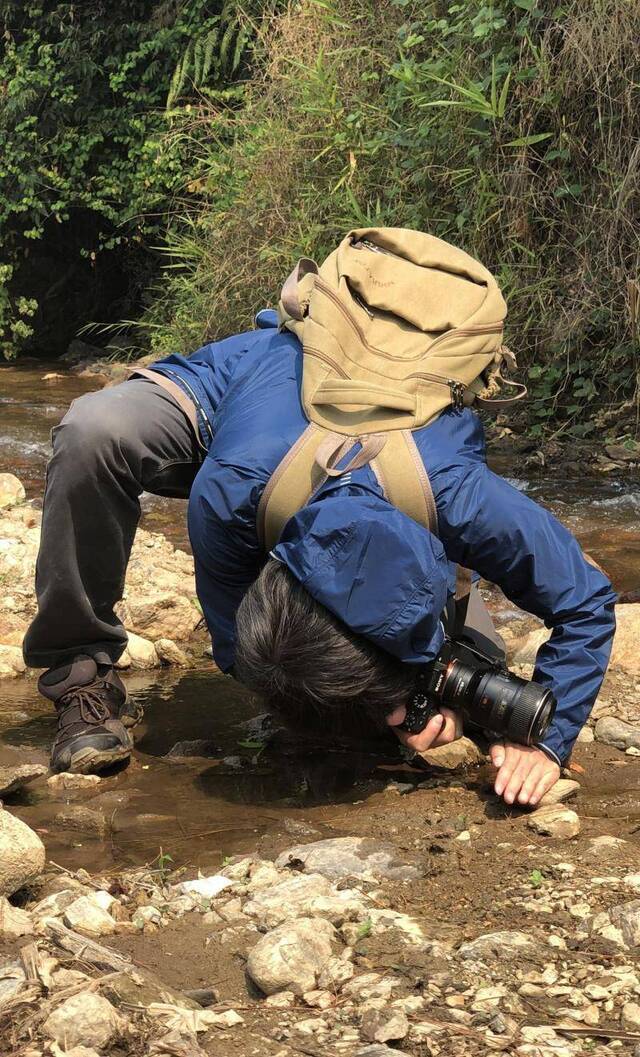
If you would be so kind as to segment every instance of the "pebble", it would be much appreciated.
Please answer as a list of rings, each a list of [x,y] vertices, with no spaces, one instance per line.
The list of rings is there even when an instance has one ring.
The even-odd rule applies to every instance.
[[[385,1043],[389,1041],[396,1041],[405,1038],[409,1030],[409,1023],[405,1012],[401,1010],[375,1010],[367,1010],[362,1017],[360,1033],[363,1040],[373,1042]]]
[[[539,810],[549,805],[558,804],[566,801],[576,796],[580,789],[580,783],[574,780],[561,778],[555,784],[541,799],[536,810]]]
[[[577,836],[580,831],[580,821],[578,815],[573,811],[560,805],[553,804],[548,806],[537,809],[534,813],[527,817],[527,826],[541,835],[565,839]]]
[[[14,475],[10,473],[0,473],[0,510],[9,508],[25,501],[26,497],[25,489],[21,481]]]
[[[631,1001],[626,1003],[623,1007],[621,1021],[623,1029],[632,1032],[640,1032],[640,1004]]]

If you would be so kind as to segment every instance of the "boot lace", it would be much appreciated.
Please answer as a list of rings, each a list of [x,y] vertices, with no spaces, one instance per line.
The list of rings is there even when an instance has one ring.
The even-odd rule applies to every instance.
[[[89,726],[98,726],[112,718],[108,706],[105,702],[103,695],[104,684],[93,684],[93,686],[72,686],[62,695],[57,704],[59,719],[59,732],[56,741],[58,745],[65,743]]]
[[[58,704],[66,710],[70,706],[75,705],[77,709],[77,715],[69,716],[71,722],[82,722],[88,725],[98,725],[111,718],[111,713],[102,695],[103,684],[96,685],[91,686],[72,687],[61,697]]]

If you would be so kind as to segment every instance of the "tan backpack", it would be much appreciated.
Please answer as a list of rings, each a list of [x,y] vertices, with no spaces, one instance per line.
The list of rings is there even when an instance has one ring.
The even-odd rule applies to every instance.
[[[436,509],[428,477],[411,432],[434,420],[446,406],[505,409],[526,395],[526,387],[512,383],[519,392],[510,398],[494,397],[504,382],[501,366],[515,367],[514,357],[502,343],[506,306],[496,280],[484,266],[451,244],[422,232],[396,228],[370,228],[351,231],[319,268],[312,260],[301,259],[283,286],[279,308],[280,325],[296,334],[303,346],[303,406],[311,424],[275,470],[263,493],[258,513],[258,530],[267,551],[274,547],[288,519],[305,505],[325,480],[370,463],[389,502],[437,534]],[[359,442],[360,448],[341,470],[335,468]]]

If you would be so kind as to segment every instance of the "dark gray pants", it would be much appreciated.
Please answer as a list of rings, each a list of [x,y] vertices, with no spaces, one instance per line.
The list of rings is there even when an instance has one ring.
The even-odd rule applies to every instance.
[[[47,468],[41,540],[36,572],[37,614],[24,639],[24,659],[30,667],[56,667],[80,653],[105,653],[115,662],[123,651],[128,637],[113,609],[122,596],[127,566],[140,514],[139,497],[143,491],[166,496],[186,498],[203,457],[188,419],[169,394],[150,380],[134,378],[120,385],[80,397],[52,433],[53,454]]]

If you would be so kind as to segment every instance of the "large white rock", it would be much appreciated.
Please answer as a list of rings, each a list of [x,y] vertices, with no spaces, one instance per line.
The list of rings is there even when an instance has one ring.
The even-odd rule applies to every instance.
[[[360,893],[350,890],[336,891],[326,879],[318,874],[298,874],[270,887],[259,889],[244,906],[244,914],[256,920],[262,925],[272,928],[289,919],[300,916],[324,918],[338,925],[346,921],[355,921],[367,913]]]
[[[86,991],[68,999],[54,1010],[42,1027],[44,1034],[53,1039],[66,1051],[77,1045],[91,1046],[99,1048],[105,1047],[118,1036],[123,1035],[126,1029],[126,1022],[106,998]]]
[[[10,473],[0,473],[0,509],[6,509],[16,505],[24,501],[26,497],[25,489],[20,480],[14,475]]]
[[[317,873],[334,882],[349,877],[371,880],[381,878],[396,880],[414,879],[420,876],[419,868],[403,861],[398,851],[392,844],[372,838],[354,837],[331,838],[289,848],[278,857],[275,864],[276,868],[283,869],[293,863],[307,873]]]
[[[301,918],[282,925],[265,935],[251,951],[247,963],[247,971],[250,977],[265,994],[269,995],[281,991],[289,991],[299,995],[315,989],[318,977],[332,957],[332,941],[336,935],[333,926],[327,921],[320,919]]]
[[[630,603],[616,605],[615,610],[617,628],[615,634],[610,663],[613,668],[618,668],[632,675],[640,675],[640,652],[637,647],[640,636],[640,606]],[[542,627],[515,641],[511,660],[512,664],[534,664],[539,647],[550,638],[551,633],[549,629]]]
[[[37,879],[45,866],[45,848],[39,837],[23,822],[5,810],[0,810],[0,895],[11,895],[23,886]]]

